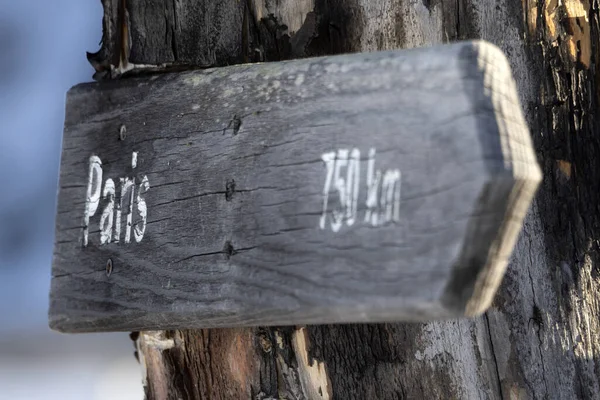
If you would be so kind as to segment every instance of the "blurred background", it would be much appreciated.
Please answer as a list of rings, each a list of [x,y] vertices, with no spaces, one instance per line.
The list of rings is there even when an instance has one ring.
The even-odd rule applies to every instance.
[[[133,355],[134,347],[127,334],[63,335],[49,331],[47,323],[48,294],[50,282],[56,196],[64,110],[65,93],[73,85],[91,80],[93,72],[86,59],[85,52],[98,50],[101,37],[102,11],[100,0],[0,0],[0,278],[0,399],[15,400],[28,399],[111,399],[142,399],[141,371]]]

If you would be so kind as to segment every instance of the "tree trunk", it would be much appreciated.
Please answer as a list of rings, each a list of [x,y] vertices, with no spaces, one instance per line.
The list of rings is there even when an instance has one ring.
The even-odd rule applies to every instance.
[[[545,178],[526,222],[501,289],[491,310],[481,318],[419,324],[350,325],[153,332],[136,334],[147,399],[276,399],[520,398],[598,398],[600,394],[600,299],[599,254],[600,194],[599,79],[599,17],[597,0],[222,0],[103,0],[105,10],[103,48],[89,57],[102,79],[151,70],[161,71],[352,52],[423,46],[462,39],[482,38],[500,46],[509,57]]]

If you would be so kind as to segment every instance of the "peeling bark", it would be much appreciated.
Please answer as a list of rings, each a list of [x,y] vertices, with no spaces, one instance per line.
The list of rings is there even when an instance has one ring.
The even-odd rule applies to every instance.
[[[500,46],[510,59],[545,178],[518,242],[502,288],[491,310],[479,319],[416,324],[351,325],[140,333],[137,344],[147,378],[146,393],[148,399],[238,399],[483,398],[598,398],[600,391],[600,284],[599,269],[600,182],[599,95],[599,8],[597,0],[364,0],[242,1],[178,0],[128,1],[123,13],[120,0],[103,0],[105,10],[103,47],[90,58],[100,78],[176,68],[192,68],[370,50],[413,47],[469,38],[483,38]]]

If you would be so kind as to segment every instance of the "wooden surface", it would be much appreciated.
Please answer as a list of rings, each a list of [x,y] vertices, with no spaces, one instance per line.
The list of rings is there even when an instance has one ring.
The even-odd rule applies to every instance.
[[[69,92],[63,145],[50,312],[51,327],[66,332],[163,329],[200,327],[437,319],[481,313],[488,307],[500,282],[522,220],[541,177],[521,113],[507,62],[498,49],[480,41],[411,51],[374,53],[235,67],[77,86]]]
[[[583,0],[543,1],[533,0],[440,0],[414,1],[380,0],[293,0],[236,2],[240,14],[231,25],[219,27],[219,15],[227,15],[234,1],[215,1],[223,10],[198,6],[209,2],[196,0],[169,1],[150,10],[139,7],[140,1],[127,0],[128,29],[146,33],[131,37],[125,53],[135,65],[125,75],[152,69],[167,70],[184,65],[199,67],[206,63],[204,54],[215,54],[208,62],[217,66],[246,61],[276,61],[284,58],[428,46],[464,39],[484,38],[500,47],[509,59],[525,115],[545,178],[527,216],[504,279],[491,308],[482,317],[418,323],[315,325],[303,327],[263,327],[155,332],[142,332],[136,336],[147,399],[395,399],[597,399],[600,392],[600,299],[598,228],[600,224],[600,109],[597,67],[600,47],[598,2]],[[110,23],[117,14],[114,5],[125,0],[104,0],[105,29],[97,66],[98,77],[119,75],[129,68],[118,69],[118,31]],[[170,32],[175,32],[178,49],[205,45],[209,52],[197,52],[199,63],[188,57],[173,55]],[[170,28],[148,45],[144,40],[160,23]],[[216,34],[223,36],[217,40],[204,38]]]

